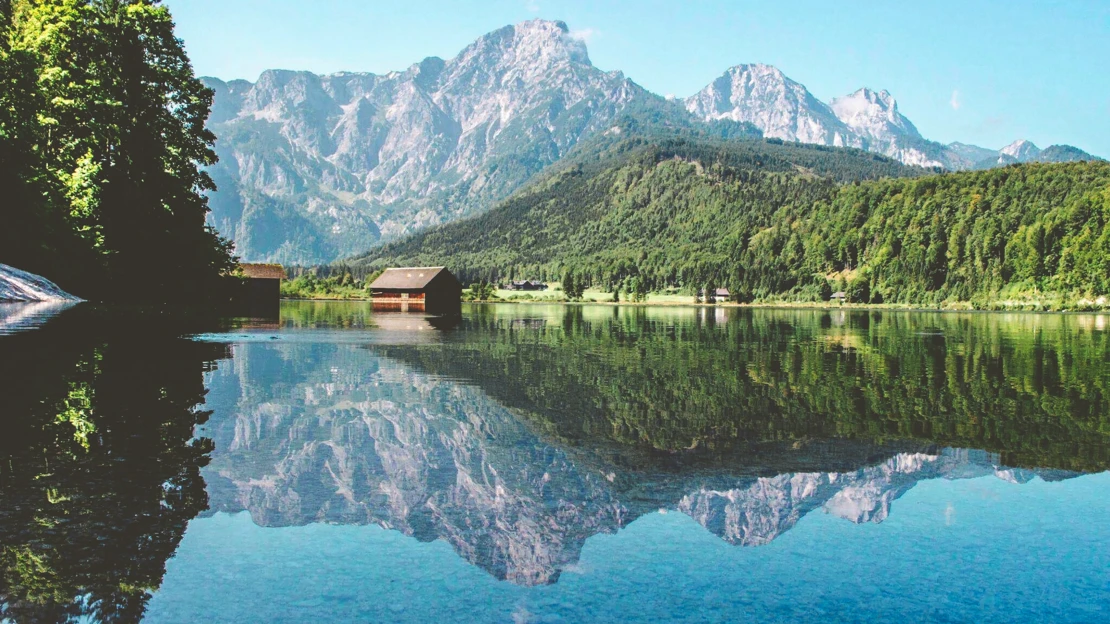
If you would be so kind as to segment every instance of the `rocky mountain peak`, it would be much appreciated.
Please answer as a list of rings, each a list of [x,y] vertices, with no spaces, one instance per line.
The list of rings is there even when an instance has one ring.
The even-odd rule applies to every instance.
[[[763,64],[743,64],[732,67],[700,92],[685,101],[687,111],[704,120],[725,119],[753,123],[769,137],[840,146],[861,146],[859,142],[826,104],[818,100],[801,84],[792,80],[775,67]]]
[[[890,92],[884,89],[877,92],[868,87],[863,87],[852,93],[836,99],[831,102],[838,103],[840,107],[850,111],[854,105],[856,111],[872,109],[888,115],[892,112],[897,112],[897,102]]]
[[[459,64],[478,62],[512,65],[516,67],[530,67],[538,72],[565,62],[586,65],[591,65],[585,43],[581,40],[572,36],[567,25],[561,21],[534,19],[496,30],[480,38],[461,52],[454,61]]]
[[[754,76],[767,78],[784,83],[793,81],[786,77],[784,73],[776,67],[772,65],[761,63],[747,63],[733,66],[724,72],[728,75],[745,76]]]
[[[790,79],[780,70],[775,66],[759,63],[736,65],[726,70],[711,86],[721,90],[741,88],[751,91],[760,91],[764,92],[775,91],[782,93],[788,91],[799,92],[805,90],[804,86]]]
[[[898,111],[897,100],[885,89],[877,92],[865,87],[851,94],[831,100],[830,106],[838,118],[858,133],[870,139],[887,140],[898,135],[919,138],[920,134],[914,125]]]
[[[628,106],[651,107],[664,101],[625,79],[620,72],[604,72],[592,66],[584,42],[560,21],[533,20],[502,28],[481,37],[450,60],[428,57],[405,70],[379,74],[346,72],[327,75],[269,69],[254,83],[236,84],[207,80],[216,93],[211,127],[219,138],[216,148],[221,160],[211,171],[221,190],[212,197],[210,223],[237,242],[237,252],[245,259],[303,263],[327,261],[366,250],[383,235],[390,237],[457,217],[501,199],[543,167],[562,157],[581,139],[605,128]]]
[[[999,150],[1000,154],[1011,157],[1018,162],[1025,162],[1035,160],[1040,154],[1042,150],[1028,140],[1019,139]]]
[[[411,80],[423,89],[427,91],[435,90],[438,86],[438,82],[446,66],[446,61],[438,57],[427,57],[424,60],[410,68],[409,73]]]

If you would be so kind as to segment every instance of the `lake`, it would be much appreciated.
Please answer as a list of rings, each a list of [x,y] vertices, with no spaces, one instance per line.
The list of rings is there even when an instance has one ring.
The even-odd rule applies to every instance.
[[[0,439],[0,615],[3,621],[295,622],[350,621],[401,622],[724,622],[735,621],[1110,622],[1110,316],[563,305],[467,305],[456,320],[371,311],[366,303],[285,302],[274,319],[204,319],[78,306],[0,306],[0,375],[7,433]]]

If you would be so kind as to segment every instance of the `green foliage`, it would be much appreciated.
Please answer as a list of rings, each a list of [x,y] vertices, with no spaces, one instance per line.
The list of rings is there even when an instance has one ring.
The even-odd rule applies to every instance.
[[[471,381],[555,440],[580,449],[633,447],[663,451],[676,458],[690,449],[721,450],[751,442],[792,441],[838,438],[882,443],[911,440],[1000,453],[1002,465],[1101,471],[1110,467],[1110,336],[1096,316],[917,313],[888,311],[730,310],[720,317],[680,313],[665,308],[549,307],[545,323],[525,332],[497,310],[473,310],[446,341],[432,345],[378,346],[374,350],[434,375]]]
[[[811,151],[803,147],[747,141],[729,144],[672,139],[653,142],[632,139],[611,144],[562,167],[485,215],[434,228],[376,250],[355,262],[363,271],[386,266],[444,263],[466,279],[497,279],[509,273],[535,275],[551,280],[571,265],[587,284],[642,284],[648,292],[675,287],[691,292],[710,284],[729,289],[738,301],[826,301],[833,290],[845,290],[851,302],[932,305],[969,301],[983,308],[1010,299],[1021,301],[1055,292],[1054,306],[1073,305],[1110,294],[1110,164],[1102,162],[1015,166],[987,171],[858,181],[876,173],[921,173],[910,170],[874,169],[884,164],[849,150]]]
[[[302,271],[292,279],[283,281],[281,285],[281,297],[288,299],[369,299],[368,288],[376,274],[370,279],[364,280],[353,277],[350,272],[333,272],[329,275],[319,275],[317,270]],[[300,269],[291,269],[291,273],[296,274]]]
[[[864,272],[859,272],[849,283],[845,292],[847,301],[851,303],[871,303],[872,299],[870,287],[870,277]]]
[[[45,274],[75,293],[109,299],[167,300],[208,297],[228,285],[224,277],[234,265],[229,244],[204,223],[208,208],[204,192],[215,188],[203,167],[215,163],[214,137],[205,127],[213,95],[194,75],[167,9],[155,0],[16,0],[0,4],[0,184],[14,201],[4,201],[0,261]]]
[[[568,299],[573,300],[580,299],[585,291],[586,285],[585,281],[579,273],[572,269],[567,269],[564,273],[561,280],[562,288]]]
[[[627,280],[628,299],[633,302],[644,302],[648,291],[646,281],[638,275],[634,275]]]
[[[1104,162],[1049,165],[1025,165],[912,180],[890,180],[844,187],[831,202],[821,204],[795,227],[790,238],[802,245],[811,270],[825,273],[853,270],[868,274],[871,293],[880,293],[886,302],[939,304],[948,301],[984,302],[1045,292],[1062,293],[1076,297],[1110,294],[1110,165]],[[849,288],[863,285],[852,281]]]
[[[495,292],[496,290],[495,286],[486,280],[482,280],[470,285],[468,300],[477,301],[488,301],[496,298]]]

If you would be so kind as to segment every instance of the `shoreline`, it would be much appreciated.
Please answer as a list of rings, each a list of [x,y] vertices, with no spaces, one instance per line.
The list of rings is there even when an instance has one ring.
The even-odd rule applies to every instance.
[[[1015,308],[993,309],[983,309],[968,307],[928,307],[898,304],[857,304],[785,303],[712,303],[678,302],[577,301],[532,299],[533,300],[500,300],[462,301],[461,304],[480,305],[587,305],[645,307],[673,307],[751,309],[814,310],[832,311],[839,310],[908,312],[921,313],[980,313],[1063,314],[1110,314],[1110,307],[1092,310],[1035,310]],[[371,298],[281,298],[279,301],[373,303]]]

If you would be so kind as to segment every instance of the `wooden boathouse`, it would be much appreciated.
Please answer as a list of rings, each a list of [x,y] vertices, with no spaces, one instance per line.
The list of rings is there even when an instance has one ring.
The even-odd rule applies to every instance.
[[[460,310],[462,286],[452,273],[443,266],[437,267],[407,267],[386,269],[370,286],[371,296],[375,307],[384,307],[440,314],[456,312]]]
[[[239,266],[247,282],[247,296],[250,301],[259,302],[277,301],[280,297],[280,283],[286,276],[284,268],[279,264],[242,263]]]

